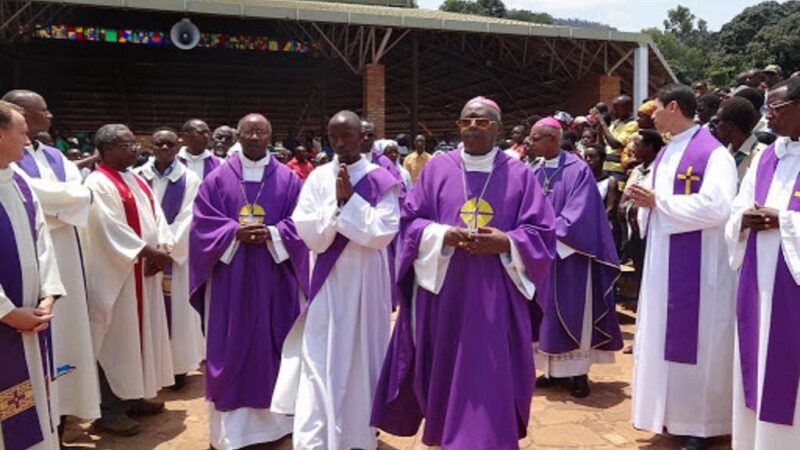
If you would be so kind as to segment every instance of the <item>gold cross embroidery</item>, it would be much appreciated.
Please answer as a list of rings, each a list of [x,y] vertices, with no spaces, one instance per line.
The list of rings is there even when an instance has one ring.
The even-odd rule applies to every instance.
[[[474,229],[486,227],[492,220],[494,211],[491,206],[486,200],[482,199],[472,198],[467,201],[462,206],[459,213],[461,219],[469,229]]]
[[[691,185],[692,181],[700,181],[700,177],[696,175],[693,175],[693,166],[689,166],[687,169],[686,174],[678,174],[677,176],[679,180],[685,181],[685,195],[691,194]]]
[[[800,191],[795,191],[797,192],[794,192],[793,196],[797,198],[800,198]]]
[[[0,423],[16,415],[34,407],[34,402],[31,380],[27,380],[0,392]]]

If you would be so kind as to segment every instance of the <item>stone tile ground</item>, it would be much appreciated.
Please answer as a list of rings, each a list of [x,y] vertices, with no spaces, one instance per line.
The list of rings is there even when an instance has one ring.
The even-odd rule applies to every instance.
[[[563,389],[539,389],[534,396],[528,437],[520,441],[520,448],[541,450],[574,449],[578,450],[643,449],[654,450],[678,448],[678,439],[634,430],[630,424],[632,356],[617,353],[617,364],[594,367],[590,375],[592,394],[586,399],[574,399]],[[118,438],[93,432],[88,424],[71,421],[67,428],[68,448],[79,449],[85,448],[123,450],[205,450],[209,448],[202,374],[194,373],[189,377],[187,385],[181,392],[163,391],[159,397],[166,402],[166,413],[141,420],[143,433],[133,438]],[[380,450],[423,450],[428,448],[419,441],[419,437],[399,437],[382,433],[380,437]],[[633,332],[633,320],[628,312],[621,311],[620,316],[626,345],[630,344]],[[288,438],[278,443],[254,447],[259,449],[290,450],[292,441]],[[729,440],[724,439],[714,445],[714,450],[730,449]]]

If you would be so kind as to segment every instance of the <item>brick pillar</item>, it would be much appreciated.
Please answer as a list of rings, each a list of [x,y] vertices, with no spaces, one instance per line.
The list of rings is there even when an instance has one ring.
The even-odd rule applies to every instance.
[[[569,96],[566,103],[566,109],[573,115],[586,115],[591,107],[601,101],[611,106],[613,100],[621,94],[621,80],[618,76],[595,75],[577,81],[568,87]]]
[[[377,138],[384,138],[386,121],[385,118],[385,66],[381,64],[367,64],[364,69],[362,78],[363,94],[363,111],[365,116],[375,124],[375,130]]]
[[[599,101],[605,102],[610,108],[615,98],[621,95],[621,78],[616,76],[607,76],[603,75],[598,77]]]

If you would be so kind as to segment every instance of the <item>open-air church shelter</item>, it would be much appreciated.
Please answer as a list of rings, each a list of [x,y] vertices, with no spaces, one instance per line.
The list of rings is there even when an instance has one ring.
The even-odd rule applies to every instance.
[[[503,107],[506,127],[521,123],[533,115],[550,114],[557,109],[583,115],[598,101],[611,102],[620,92],[632,95],[637,105],[657,88],[676,80],[668,65],[647,34],[546,25],[494,18],[417,9],[401,0],[389,0],[374,4],[296,0],[16,0],[0,2],[0,88],[29,88],[42,93],[57,116],[54,127],[73,133],[94,131],[104,123],[123,122],[142,135],[161,125],[179,126],[188,117],[203,117],[212,127],[224,124],[234,125],[245,112],[263,112],[272,122],[276,136],[283,136],[292,127],[299,135],[312,130],[318,135],[331,115],[340,109],[352,109],[374,121],[380,135],[421,132],[439,135],[455,131],[454,121],[466,100],[479,94],[491,97]],[[200,31],[196,47],[181,51],[168,38],[172,26],[187,17]]]

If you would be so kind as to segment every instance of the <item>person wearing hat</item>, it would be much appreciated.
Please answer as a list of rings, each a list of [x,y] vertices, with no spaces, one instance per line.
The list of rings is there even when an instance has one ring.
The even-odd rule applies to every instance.
[[[648,100],[641,105],[638,109],[636,122],[637,126],[637,131],[645,129],[654,129],[655,127],[652,116],[656,108],[656,102],[653,100]],[[622,167],[626,174],[634,167],[638,165],[642,162],[638,158],[634,149],[634,143],[633,136],[637,133],[634,133],[622,153]]]
[[[764,68],[762,72],[764,77],[764,81],[769,89],[778,83],[783,80],[782,71],[781,67],[776,64],[771,64]]]

